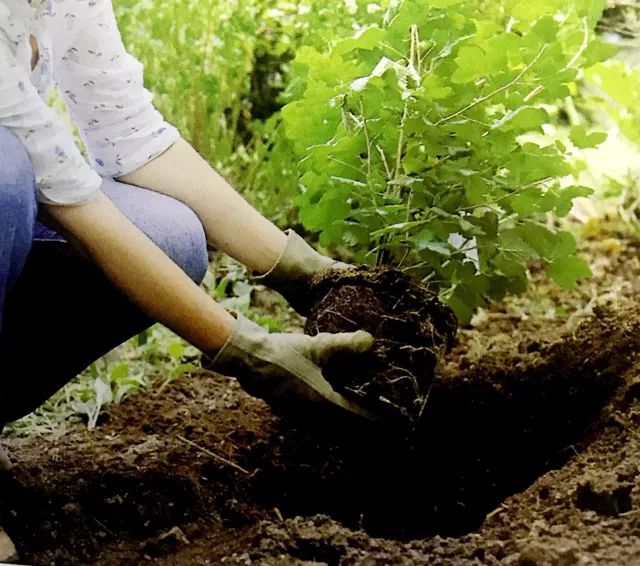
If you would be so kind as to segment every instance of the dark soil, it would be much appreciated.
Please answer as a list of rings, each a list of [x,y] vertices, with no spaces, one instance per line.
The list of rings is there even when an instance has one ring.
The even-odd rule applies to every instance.
[[[343,272],[333,272],[316,278],[311,289],[314,305],[304,330],[313,336],[321,332],[348,332],[361,329],[369,332],[377,339],[374,349],[369,355],[337,355],[324,372],[327,378],[337,390],[374,413],[383,413],[397,422],[413,426],[420,418],[436,375],[437,368],[446,352],[452,345],[457,329],[457,320],[452,311],[440,303],[436,295],[413,284],[407,276],[398,271],[357,268]]]
[[[433,385],[420,431],[420,443],[412,449],[382,436],[366,439],[344,431],[344,439],[298,430],[241,391],[234,381],[207,372],[173,382],[165,390],[137,396],[110,410],[102,425],[92,432],[79,424],[57,434],[9,438],[7,444],[18,464],[13,475],[0,478],[0,523],[13,537],[26,564],[138,564],[147,562],[169,565],[232,564],[275,564],[584,565],[640,564],[640,381],[640,303],[640,250],[635,243],[610,240],[586,244],[596,277],[570,293],[540,283],[529,295],[477,316],[473,326],[460,330],[458,343],[446,358],[441,375]]]

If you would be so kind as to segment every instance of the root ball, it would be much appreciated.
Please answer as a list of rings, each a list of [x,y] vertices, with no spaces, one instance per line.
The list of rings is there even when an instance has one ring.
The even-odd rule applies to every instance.
[[[371,353],[363,355],[337,355],[325,369],[325,376],[339,392],[375,413],[387,415],[409,424],[416,424],[425,404],[440,361],[453,342],[457,329],[457,321],[454,313],[440,302],[435,294],[412,283],[408,277],[399,271],[358,267],[341,272],[331,272],[317,276],[312,285],[314,305],[304,331],[312,336],[322,332],[347,332],[362,329],[371,333],[376,339],[376,345]]]

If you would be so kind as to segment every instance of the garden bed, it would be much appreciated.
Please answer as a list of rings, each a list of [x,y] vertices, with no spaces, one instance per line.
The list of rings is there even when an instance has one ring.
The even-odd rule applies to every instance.
[[[137,564],[149,560],[161,564],[421,564],[628,564],[640,560],[640,492],[635,488],[640,470],[640,384],[638,376],[640,251],[637,244],[613,239],[585,244],[596,276],[569,293],[538,284],[528,296],[482,314],[473,327],[463,330],[431,392],[419,442],[412,450],[380,435],[366,442],[358,436],[337,441],[329,426],[325,434],[296,429],[240,390],[233,380],[206,373],[175,381],[160,393],[141,394],[110,410],[96,431],[78,425],[58,435],[9,438],[8,444],[18,464],[12,477],[0,478],[0,522],[13,537],[26,564]]]

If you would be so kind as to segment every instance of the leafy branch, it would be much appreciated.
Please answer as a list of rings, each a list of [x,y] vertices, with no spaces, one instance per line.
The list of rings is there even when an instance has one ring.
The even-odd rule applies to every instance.
[[[536,64],[540,59],[548,47],[548,44],[544,44],[534,59],[528,64],[509,82],[488,94],[475,100],[463,108],[439,120],[435,124],[436,126],[440,126],[466,113],[476,107],[490,100],[496,96],[508,90],[520,81]]]
[[[589,0],[562,11],[553,0],[519,4],[507,30],[485,35],[476,30],[504,29],[502,2],[482,4],[466,0],[455,2],[455,10],[418,0],[402,0],[380,27],[373,26],[323,51],[306,52],[298,63],[300,96],[283,110],[285,126],[300,156],[299,169],[306,189],[296,200],[304,228],[319,234],[321,244],[349,249],[354,260],[398,267],[439,288],[441,296],[464,321],[491,298],[526,288],[528,261],[546,261],[549,275],[561,285],[571,285],[591,272],[577,255],[575,242],[548,219],[568,214],[574,198],[587,195],[589,190],[572,184],[571,178],[579,173],[560,143],[529,143],[525,134],[540,132],[551,119],[547,107],[568,96],[575,74],[568,69],[607,55],[607,50],[589,48],[598,40],[588,25],[600,0]],[[603,136],[576,130],[575,141],[583,146],[599,144]],[[491,82],[491,91],[478,97],[478,87]],[[514,72],[514,60],[522,67]]]

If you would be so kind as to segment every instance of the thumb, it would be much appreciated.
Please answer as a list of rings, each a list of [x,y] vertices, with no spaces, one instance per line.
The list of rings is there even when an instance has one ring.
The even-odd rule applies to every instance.
[[[312,358],[315,363],[321,365],[328,361],[333,356],[340,353],[365,353],[371,350],[375,342],[375,338],[370,333],[360,330],[360,331],[345,333],[323,333],[319,334],[313,338]]]
[[[335,261],[330,267],[331,270],[343,271],[346,270],[353,268],[355,266],[339,261]]]

